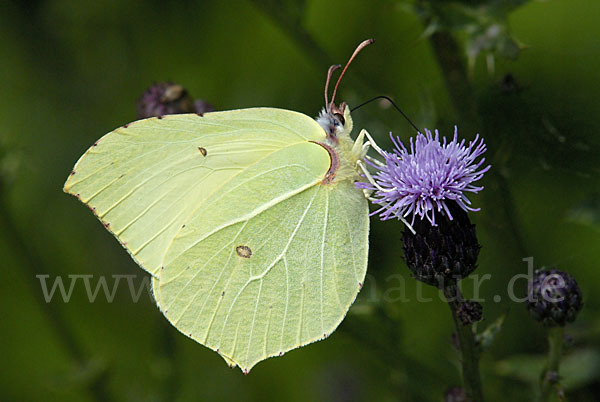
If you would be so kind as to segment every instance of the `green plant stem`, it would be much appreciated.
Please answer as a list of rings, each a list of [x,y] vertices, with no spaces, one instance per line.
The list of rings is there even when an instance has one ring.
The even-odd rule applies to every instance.
[[[548,335],[549,348],[547,364],[542,374],[540,387],[541,387],[539,400],[542,402],[548,401],[559,378],[559,367],[562,354],[562,348],[564,336],[564,327],[555,327],[550,329]]]
[[[439,65],[451,99],[454,104],[457,113],[462,126],[468,129],[480,126],[476,102],[472,95],[472,90],[464,64],[460,56],[462,52],[458,44],[450,33],[442,31],[431,34],[431,42],[434,53]]]
[[[491,127],[484,127],[479,114],[477,102],[473,95],[473,91],[461,56],[462,50],[450,32],[441,31],[432,34],[430,39],[433,51],[445,81],[449,96],[453,103],[460,122],[460,127],[466,132],[491,132]],[[512,259],[519,260],[528,255],[527,247],[521,233],[514,199],[506,179],[502,174],[501,162],[495,160],[495,155],[491,155],[490,160],[495,168],[491,169],[486,175],[488,182],[487,188],[493,190],[481,192],[486,204],[490,205],[498,203],[502,208],[491,208],[487,214],[491,214],[489,220],[496,228],[492,233],[497,236],[507,248],[513,251]],[[488,134],[485,141],[490,149],[501,149],[501,139]]]
[[[479,352],[472,329],[472,325],[463,325],[458,315],[458,308],[463,299],[460,290],[457,285],[450,285],[444,289],[444,295],[452,313],[453,320],[455,324],[459,347],[461,354],[462,373],[463,385],[468,401],[473,402],[483,402],[483,396],[479,368]]]

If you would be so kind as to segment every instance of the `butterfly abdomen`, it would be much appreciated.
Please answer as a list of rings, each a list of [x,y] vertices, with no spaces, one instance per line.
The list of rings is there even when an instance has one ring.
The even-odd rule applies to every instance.
[[[339,169],[340,161],[339,156],[336,150],[332,147],[322,142],[310,141],[321,146],[328,151],[330,158],[330,165],[328,170],[325,174],[321,184],[327,185],[328,184],[332,184],[335,180]]]

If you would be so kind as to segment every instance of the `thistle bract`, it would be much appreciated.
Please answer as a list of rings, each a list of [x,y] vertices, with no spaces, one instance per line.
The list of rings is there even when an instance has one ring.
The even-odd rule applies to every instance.
[[[403,240],[404,260],[414,276],[418,280],[441,289],[454,284],[459,280],[467,276],[475,270],[480,247],[476,236],[475,225],[471,223],[466,212],[460,208],[453,202],[449,202],[448,208],[454,219],[452,220],[445,216],[440,219],[438,225],[433,226],[424,220],[418,220],[414,226],[415,234],[406,227],[403,233]]]

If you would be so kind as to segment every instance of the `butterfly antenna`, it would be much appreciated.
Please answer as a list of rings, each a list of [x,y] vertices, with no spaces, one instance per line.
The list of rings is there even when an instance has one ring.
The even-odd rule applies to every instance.
[[[334,88],[334,89],[330,105],[328,108],[329,109],[331,105],[333,105],[339,84],[347,69],[353,60],[358,54],[362,49],[371,44],[374,42],[374,39],[367,39],[359,44],[346,64],[339,77]]]
[[[329,69],[327,75],[327,79],[325,85],[325,92],[324,90],[325,98],[325,105],[327,112],[329,112],[330,106],[328,99],[328,93],[329,83],[330,83],[333,72],[338,69],[342,66],[338,64],[336,65],[332,65]]]
[[[420,130],[408,117],[401,109],[392,99],[384,95],[380,95],[368,100],[357,106],[351,109],[351,113],[352,112],[363,106],[364,106],[376,100],[380,99],[384,99],[391,103],[393,106],[406,120],[417,132],[421,133],[424,132]]]

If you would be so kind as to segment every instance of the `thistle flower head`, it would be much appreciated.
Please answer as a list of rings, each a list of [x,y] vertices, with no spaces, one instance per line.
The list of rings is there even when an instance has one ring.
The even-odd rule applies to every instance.
[[[358,187],[374,191],[374,203],[382,206],[372,214],[379,214],[382,220],[395,218],[402,219],[412,215],[412,224],[418,215],[422,221],[426,217],[432,226],[436,226],[436,213],[446,216],[449,220],[453,219],[448,202],[454,202],[465,211],[479,211],[470,206],[470,202],[465,193],[469,192],[476,193],[484,188],[474,184],[490,169],[489,165],[482,168],[485,158],[477,159],[487,150],[483,140],[478,136],[466,146],[465,140],[459,141],[455,126],[454,138],[449,143],[444,136],[441,141],[437,129],[434,134],[426,129],[425,134],[419,133],[414,141],[410,139],[410,149],[406,148],[398,138],[391,137],[395,147],[392,153],[383,151],[384,163],[380,165],[369,162],[377,171],[373,176],[374,183],[370,182],[357,183]]]
[[[528,299],[526,303],[528,309],[533,318],[541,322],[547,326],[563,326],[567,323],[574,321],[578,313],[582,307],[582,293],[575,279],[567,273],[556,269],[548,270],[537,270],[528,285]]]

